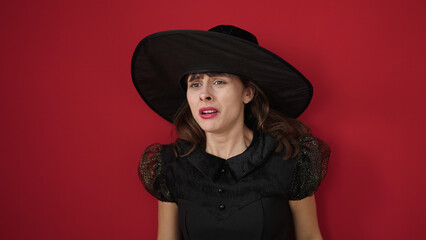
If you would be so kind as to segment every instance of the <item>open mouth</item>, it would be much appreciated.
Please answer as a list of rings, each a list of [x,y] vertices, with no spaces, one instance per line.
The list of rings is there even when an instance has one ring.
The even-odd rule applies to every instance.
[[[206,119],[215,117],[219,112],[218,110],[212,107],[208,107],[206,108],[201,108],[199,111],[199,115],[200,113],[201,118]]]
[[[202,114],[209,114],[216,113],[219,111],[211,110],[205,110],[207,111],[202,111],[201,115]]]

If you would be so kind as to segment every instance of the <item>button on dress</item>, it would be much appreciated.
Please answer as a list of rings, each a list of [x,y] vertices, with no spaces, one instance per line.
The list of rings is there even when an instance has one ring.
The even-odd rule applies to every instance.
[[[277,142],[271,135],[254,131],[253,140],[247,149],[242,153],[226,160],[205,152],[201,147],[197,146],[191,154],[183,157],[175,157],[172,145],[153,144],[146,148],[140,161],[138,169],[139,176],[146,190],[159,201],[174,202],[178,205],[178,220],[181,238],[185,240],[233,240],[237,239],[252,240],[285,240],[290,239],[292,222],[288,200],[299,200],[314,194],[326,174],[330,150],[327,144],[318,138],[310,134],[299,137],[300,147],[298,154],[293,158],[284,161],[285,150],[276,153]],[[190,142],[180,141],[178,150],[186,153],[191,147]]]

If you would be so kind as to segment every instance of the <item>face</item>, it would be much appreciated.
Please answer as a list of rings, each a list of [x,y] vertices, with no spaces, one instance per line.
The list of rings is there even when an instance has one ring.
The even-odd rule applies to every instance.
[[[253,89],[249,88],[245,88],[242,82],[238,76],[229,74],[208,74],[212,76],[205,74],[198,74],[187,79],[187,100],[194,118],[199,125],[205,132],[214,133],[223,133],[235,127],[244,126],[244,105],[251,101],[253,97]]]

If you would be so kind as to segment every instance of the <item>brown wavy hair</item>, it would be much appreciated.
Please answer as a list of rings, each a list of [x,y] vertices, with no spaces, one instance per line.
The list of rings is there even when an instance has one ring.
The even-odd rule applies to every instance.
[[[286,149],[285,160],[296,156],[299,150],[299,145],[297,138],[302,135],[311,133],[310,128],[304,123],[296,119],[287,116],[275,110],[269,106],[269,101],[265,93],[254,83],[242,77],[239,77],[245,88],[249,87],[254,89],[254,97],[249,103],[245,105],[244,114],[244,121],[247,127],[254,130],[274,136],[278,144],[275,150],[277,152]],[[185,153],[179,155],[183,157],[189,155],[195,148],[198,145],[205,149],[206,141],[205,133],[199,126],[192,115],[188,102],[185,100],[177,112],[173,122],[178,138],[174,144],[174,151],[176,156],[182,152],[177,143],[182,140],[188,141],[193,144],[190,149]],[[228,73],[211,73],[208,72],[204,73],[189,74],[185,80],[194,78],[205,74],[210,77],[219,76],[228,76]],[[182,86],[186,87],[186,83]]]

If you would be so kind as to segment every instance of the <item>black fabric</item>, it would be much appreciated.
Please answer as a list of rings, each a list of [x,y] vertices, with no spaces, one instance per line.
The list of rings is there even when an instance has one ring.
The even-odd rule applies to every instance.
[[[230,25],[220,25],[207,30],[226,34],[238,37],[254,43],[258,45],[258,41],[256,37],[252,34],[249,32],[234,26]]]
[[[257,240],[281,240],[290,238],[291,214],[288,201],[302,199],[313,194],[325,177],[330,150],[327,144],[312,135],[303,136],[299,138],[301,148],[299,154],[294,158],[287,160],[283,160],[284,152],[275,152],[276,142],[272,136],[254,131],[253,140],[247,149],[242,153],[226,160],[207,153],[199,148],[186,157],[179,158],[173,157],[172,144],[166,145],[154,144],[147,148],[144,153],[139,165],[139,174],[148,192],[161,201],[173,202],[177,203],[180,233],[185,240],[234,239]],[[184,141],[180,146],[184,149],[189,147]]]
[[[190,73],[209,72],[223,72],[238,75],[257,84],[269,98],[270,106],[274,109],[290,117],[297,118],[308,106],[312,98],[313,88],[310,82],[297,70],[282,58],[255,43],[255,38],[249,41],[251,33],[243,34],[244,30],[233,27],[232,34],[229,34],[230,27],[219,27],[218,31],[223,32],[191,30],[177,30],[165,31],[152,34],[141,40],[134,52],[131,64],[132,81],[138,92],[149,107],[169,122],[173,122],[176,113],[186,98],[186,94],[181,85],[181,80]]]

